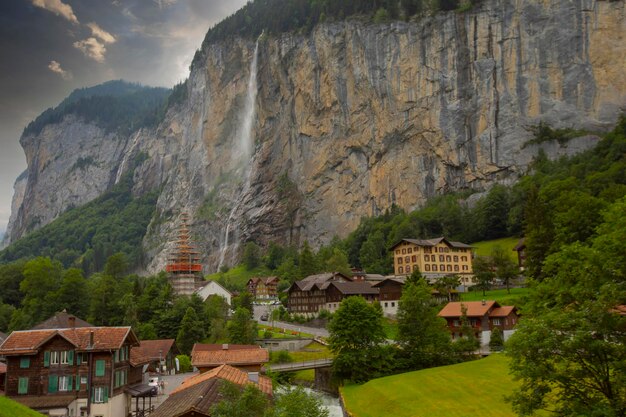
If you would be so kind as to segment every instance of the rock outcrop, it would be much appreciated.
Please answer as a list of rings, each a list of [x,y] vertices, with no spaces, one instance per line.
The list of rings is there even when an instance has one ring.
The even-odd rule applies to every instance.
[[[126,138],[104,136],[98,128],[67,117],[61,124],[49,126],[38,136],[21,138],[28,158],[28,181],[20,207],[10,226],[13,241],[32,228],[46,224],[70,206],[84,203],[111,186],[128,165],[127,161],[140,153],[147,156],[134,172],[136,194],[161,187],[156,214],[143,241],[152,272],[162,267],[178,214],[184,210],[191,214],[195,240],[203,246],[208,271],[215,270],[222,252],[227,263],[233,263],[243,241],[323,244],[335,235],[344,236],[356,227],[361,217],[378,214],[394,204],[410,210],[436,194],[466,188],[484,189],[494,182],[513,182],[524,170],[539,147],[523,145],[532,137],[528,127],[543,121],[552,126],[600,132],[611,128],[626,107],[626,2],[590,0],[485,0],[477,9],[464,13],[442,13],[408,23],[372,24],[353,21],[320,25],[307,35],[264,36],[259,40],[256,109],[252,127],[256,147],[249,161],[234,151],[241,132],[255,41],[240,39],[208,45],[201,51],[187,82],[187,99],[171,109],[156,130],[141,130]],[[570,147],[577,150],[593,146],[595,139],[582,139]],[[543,146],[554,155],[563,151],[557,144]]]

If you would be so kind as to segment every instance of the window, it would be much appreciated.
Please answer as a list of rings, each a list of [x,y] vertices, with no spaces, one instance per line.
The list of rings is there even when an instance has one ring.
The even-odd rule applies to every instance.
[[[398,264],[402,264],[403,263],[403,259],[404,258],[401,257],[397,258],[397,260]]]
[[[92,401],[95,403],[104,403],[108,401],[108,387],[94,387],[92,397]]]
[[[446,257],[446,262],[451,262],[451,257],[452,256],[448,255]]]
[[[456,254],[453,258],[454,262],[458,262],[459,258]]]
[[[407,273],[411,272],[411,267],[412,266],[408,265],[406,267],[406,273]]]
[[[453,326],[455,327],[459,327],[460,325],[460,324],[459,320],[455,320],[457,319],[453,320]]]
[[[68,364],[68,351],[61,351],[60,354],[60,363],[63,364]]]
[[[444,252],[447,253],[449,253],[449,248],[445,247],[447,248],[444,248]]]
[[[389,307],[388,306],[388,302],[385,302],[384,305],[385,308]]]
[[[30,380],[26,377],[19,377],[18,382],[18,394],[27,394],[28,392],[28,382]]]
[[[412,248],[408,248],[407,253],[410,254],[412,253]]]
[[[24,357],[20,359],[20,368],[24,369],[30,367],[30,358],[26,357]]]
[[[432,271],[437,271],[437,266],[438,265],[434,264],[432,266]]]
[[[412,257],[412,262],[415,263],[417,262],[417,257],[418,256],[414,255]]]
[[[88,376],[80,376],[80,384],[82,385],[86,385],[88,380],[87,377]]]
[[[406,249],[402,249],[402,254],[406,254]]]
[[[464,263],[465,262],[467,261],[467,256],[462,256],[461,259]]]
[[[441,264],[440,265],[440,271],[444,272],[446,269],[445,270],[445,265]]]
[[[401,266],[398,268],[399,272],[399,273],[403,273],[404,271],[403,272],[403,267]]]
[[[467,271],[468,270],[468,266],[467,265],[463,265],[463,271]]]
[[[459,271],[459,265],[454,265],[454,271],[457,272]]]
[[[50,364],[54,365],[58,365],[59,363],[59,352],[57,351],[54,351],[50,352]]]
[[[96,365],[95,376],[97,377],[101,377],[105,375],[105,360],[96,360]]]
[[[429,264],[425,264],[424,267],[425,267],[425,271],[430,271],[430,266]]]
[[[407,256],[405,258],[405,263],[409,263],[410,262],[410,258],[411,257]]]
[[[391,307],[395,307],[395,302],[392,302],[391,305]]]
[[[446,268],[448,272],[452,272],[452,267],[451,265],[447,265]]]
[[[439,260],[440,262],[444,262],[444,258],[445,259],[444,255],[439,255]]]
[[[72,376],[60,376],[58,380],[58,391],[71,391],[72,389]]]
[[[120,361],[120,350],[116,350],[114,353],[114,363],[116,363]]]
[[[424,247],[424,252],[427,253],[431,254],[430,253],[432,252],[430,247],[426,247],[425,249]]]
[[[399,249],[395,251],[396,254],[400,254],[401,253]]]
[[[500,326],[502,323],[500,318],[494,318],[493,321],[493,325],[498,326]]]

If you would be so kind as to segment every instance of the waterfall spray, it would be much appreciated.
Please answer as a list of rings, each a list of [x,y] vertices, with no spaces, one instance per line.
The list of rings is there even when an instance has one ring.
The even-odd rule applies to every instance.
[[[239,208],[243,197],[248,191],[250,187],[251,173],[251,160],[254,148],[253,125],[256,114],[256,108],[255,108],[257,92],[257,72],[258,50],[259,43],[257,38],[255,46],[253,58],[250,67],[250,73],[247,88],[247,94],[244,109],[244,116],[237,146],[235,156],[244,167],[245,171],[245,179],[244,186],[239,196],[229,214],[226,224],[223,241],[220,250],[220,256],[217,271],[222,267],[229,244],[229,240],[231,231],[231,225],[236,212]]]

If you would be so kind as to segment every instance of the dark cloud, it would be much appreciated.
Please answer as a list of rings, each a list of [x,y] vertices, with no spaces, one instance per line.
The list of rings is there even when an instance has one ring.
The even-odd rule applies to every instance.
[[[189,66],[195,52],[200,46],[206,32],[210,27],[245,4],[246,0],[101,0],[88,2],[75,0],[2,0],[0,6],[0,234],[8,221],[13,182],[26,165],[18,140],[25,125],[47,108],[56,105],[74,89],[120,78],[150,85],[171,86],[187,77]]]

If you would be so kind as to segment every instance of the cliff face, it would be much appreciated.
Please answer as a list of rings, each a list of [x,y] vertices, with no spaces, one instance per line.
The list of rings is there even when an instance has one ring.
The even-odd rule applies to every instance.
[[[62,124],[49,126],[37,137],[22,138],[29,164],[28,181],[19,210],[10,226],[13,241],[31,227],[46,224],[69,206],[86,202],[108,188],[139,152],[149,157],[134,171],[136,193],[162,186],[157,210],[144,241],[152,272],[163,265],[177,214],[186,209],[191,215],[195,238],[205,251],[208,270],[233,262],[244,240],[325,243],[335,235],[344,236],[355,228],[362,216],[379,214],[394,203],[409,210],[437,193],[469,187],[481,189],[496,181],[514,181],[538,150],[538,146],[522,147],[532,137],[527,128],[543,120],[551,126],[603,131],[612,126],[626,105],[626,3],[588,0],[488,0],[472,12],[439,14],[416,22],[378,25],[349,22],[321,25],[308,35],[285,34],[278,37],[261,37],[258,48],[257,89],[250,95],[254,42],[238,39],[206,47],[189,78],[187,100],[171,110],[156,130],[142,130],[127,138],[103,137],[97,128],[68,117]],[[241,151],[240,139],[246,137],[246,117],[252,121],[253,156]],[[575,141],[572,152],[595,144],[594,139]],[[565,150],[548,143],[545,148],[555,155]],[[246,101],[253,97],[254,113],[247,112]],[[73,168],[82,157],[81,168]]]

